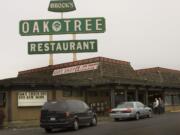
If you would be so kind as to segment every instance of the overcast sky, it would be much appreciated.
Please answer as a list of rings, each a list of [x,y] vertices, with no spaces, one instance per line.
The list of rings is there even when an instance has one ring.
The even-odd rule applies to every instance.
[[[161,67],[180,70],[180,10],[180,0],[74,0],[77,10],[75,11],[64,14],[64,18],[100,17],[104,17],[106,20],[106,32],[97,34],[82,34],[77,35],[77,39],[98,39],[98,53],[89,53],[77,54],[78,60],[92,57],[101,56],[130,62],[134,69],[138,69],[152,67]],[[41,55],[28,55],[27,50],[27,43],[31,41],[49,41],[49,35],[41,36],[20,36],[19,31],[19,20],[50,19],[57,19],[61,17],[60,13],[50,12],[47,10],[50,0],[3,0],[0,5],[0,15],[1,19],[0,24],[0,56],[1,62],[0,69],[0,79],[16,77],[19,71],[46,66],[48,65],[48,59],[49,55],[45,54]],[[54,57],[54,64],[57,64],[72,61],[72,54],[56,54]],[[54,40],[71,40],[73,35],[57,35],[53,36]]]

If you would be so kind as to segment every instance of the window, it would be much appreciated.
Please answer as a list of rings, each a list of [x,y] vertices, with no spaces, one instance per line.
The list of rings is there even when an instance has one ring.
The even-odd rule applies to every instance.
[[[72,91],[70,90],[63,90],[63,97],[71,97],[72,95]]]
[[[178,95],[174,95],[173,97],[174,105],[180,105],[180,94]]]
[[[69,101],[67,102],[68,106],[70,112],[83,112],[84,110],[84,108],[83,104],[79,101]]]
[[[88,94],[90,97],[97,97],[98,95],[97,91],[89,91]]]
[[[89,107],[86,103],[82,102],[83,105],[86,110],[90,109],[89,108]]]
[[[133,108],[134,107],[133,103],[129,102],[124,102],[120,104],[116,107],[119,108]]]
[[[139,108],[143,108],[144,106],[142,103],[138,102],[136,104],[138,109]]]
[[[170,95],[166,95],[165,98],[165,105],[172,105],[172,96]]]
[[[82,97],[83,95],[83,91],[81,90],[73,90],[72,92],[72,96],[77,97]]]
[[[0,106],[5,106],[5,100],[6,94],[4,93],[0,93]]]

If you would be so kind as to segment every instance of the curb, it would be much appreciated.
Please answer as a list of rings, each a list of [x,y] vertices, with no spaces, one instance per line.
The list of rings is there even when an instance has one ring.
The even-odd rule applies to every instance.
[[[176,110],[174,111],[169,111],[172,112],[180,112],[180,110]]]

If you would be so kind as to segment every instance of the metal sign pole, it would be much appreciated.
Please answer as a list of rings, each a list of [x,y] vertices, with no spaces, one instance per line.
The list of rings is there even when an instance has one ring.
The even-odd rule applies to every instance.
[[[73,54],[73,61],[77,61],[77,56],[75,52]],[[73,40],[76,40],[76,34],[71,35],[73,36]]]
[[[49,65],[53,65],[53,54],[49,54]],[[49,41],[53,41],[53,35],[49,35]]]
[[[49,65],[53,65],[53,54],[49,54]],[[53,35],[49,35],[49,41],[53,41]],[[63,19],[63,12],[61,12],[61,19]]]
[[[73,53],[73,61],[77,61],[77,57],[76,53]],[[72,34],[73,41],[74,40],[76,40],[76,34]],[[63,12],[61,12],[61,19],[63,19]]]

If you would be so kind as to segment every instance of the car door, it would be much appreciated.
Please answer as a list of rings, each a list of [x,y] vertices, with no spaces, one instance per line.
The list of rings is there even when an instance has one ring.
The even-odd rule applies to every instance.
[[[145,109],[144,106],[145,108],[144,104],[140,103],[141,102],[136,102],[137,111],[140,113],[140,116],[144,116],[145,114]]]

